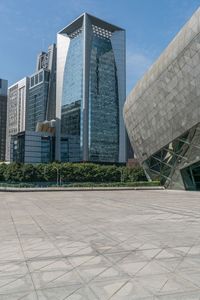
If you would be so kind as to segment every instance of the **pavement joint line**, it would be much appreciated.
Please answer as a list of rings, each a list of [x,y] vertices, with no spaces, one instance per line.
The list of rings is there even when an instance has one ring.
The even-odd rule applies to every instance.
[[[25,261],[25,255],[21,242],[17,228],[15,223],[14,220],[12,213],[8,204],[8,202],[6,202],[8,210],[10,214],[11,219],[13,223],[14,228],[16,233],[16,235],[18,239],[19,244],[23,255]],[[29,266],[28,265],[26,261],[26,265],[30,278],[33,285],[34,290],[36,294],[37,299],[39,300],[36,290],[36,289],[32,276],[30,272]],[[26,276],[21,276],[24,277]]]
[[[60,278],[66,274],[72,271],[78,272],[76,270],[77,266],[78,267],[89,261],[93,259],[93,257],[91,258],[79,265],[74,267],[72,263],[69,260],[70,265],[72,266],[72,270],[66,272],[66,273],[59,276],[52,281],[49,282],[52,282],[56,280],[56,279]],[[32,215],[30,215],[33,220],[49,238],[51,240],[52,240],[51,238],[46,231],[44,231],[40,225],[35,219]],[[88,247],[83,247],[83,248],[78,250],[72,253],[74,254],[80,251],[85,249],[86,248]],[[57,246],[56,244],[55,246],[60,253],[62,254],[62,253],[58,247]],[[80,278],[79,274],[78,275]],[[54,245],[54,242],[53,243]],[[68,262],[68,259],[67,260]]]
[[[82,288],[83,287],[78,287],[80,288],[76,288],[78,289],[74,291],[67,296],[60,300],[64,300],[70,297],[76,292]]]
[[[112,294],[114,295],[110,295],[112,296],[107,299],[109,300],[121,290],[130,280],[131,279],[128,280],[117,290]]]
[[[146,291],[159,299],[163,297],[185,297],[190,300],[193,294],[199,296],[200,292],[198,281],[200,274],[198,267],[200,255],[200,236],[199,232],[200,218],[195,218],[200,211],[199,193],[184,193],[161,191],[116,191],[112,193],[103,191],[92,193],[86,193],[42,193],[0,194],[0,220],[2,220],[0,230],[0,237],[6,241],[0,244],[0,251],[2,258],[0,265],[7,260],[11,261],[11,273],[5,273],[5,267],[1,267],[1,275],[6,277],[0,282],[4,284],[18,274],[17,278],[24,278],[25,270],[28,277],[32,273],[39,274],[32,278],[36,284],[36,291],[31,283],[30,277],[2,289],[3,295],[9,297],[13,291],[20,289],[26,290],[31,286],[33,292],[20,292],[18,297],[25,300],[29,296],[42,297],[42,295],[62,299],[67,299],[73,294],[78,297],[91,297],[91,299],[103,299],[103,295],[108,299],[115,299],[122,288],[127,294],[127,299],[131,298],[132,289],[139,287],[138,297],[142,298]],[[39,262],[29,266],[32,271],[25,269],[25,260],[20,252],[19,239],[27,257],[37,255],[26,262]],[[62,256],[55,246],[64,251],[70,252],[66,246],[72,246],[79,247],[76,253]],[[73,269],[77,274],[72,273],[61,279],[56,278],[64,276]],[[48,254],[37,257],[38,253],[48,250]],[[99,273],[97,269],[102,265],[104,270]],[[92,255],[86,263],[83,258],[88,256]],[[69,262],[66,266],[58,262],[63,261]],[[169,254],[163,252],[159,261],[159,255],[165,249]],[[184,249],[179,251],[178,247],[188,247]],[[52,264],[46,261],[52,257]],[[160,278],[160,284],[153,283]],[[72,265],[71,257],[76,259]],[[67,279],[69,286],[64,286]],[[16,226],[15,235],[13,233],[14,226]],[[16,248],[17,252],[15,256],[13,252]],[[130,281],[130,286],[124,287]],[[164,259],[165,254],[170,258]],[[46,262],[49,267],[45,270]],[[52,283],[48,285],[49,278]],[[93,258],[98,258],[90,263]],[[185,216],[185,212],[191,216]],[[6,247],[9,247],[7,255]],[[186,263],[180,263],[186,259]],[[169,260],[169,268],[166,267]],[[142,285],[144,278],[145,286]]]

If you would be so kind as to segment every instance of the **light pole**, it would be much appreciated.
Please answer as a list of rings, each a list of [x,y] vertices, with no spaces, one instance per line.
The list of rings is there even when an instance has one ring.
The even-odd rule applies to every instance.
[[[57,186],[59,186],[59,168],[56,167],[57,173]]]
[[[62,185],[62,181],[61,172],[60,173],[60,187]]]
[[[59,168],[55,166],[54,165],[54,169],[55,169],[57,173],[57,177],[56,182],[57,182],[57,186],[59,186]]]
[[[121,176],[120,175],[121,178],[120,179],[122,183],[124,181],[123,174],[123,170],[121,166],[120,170]]]

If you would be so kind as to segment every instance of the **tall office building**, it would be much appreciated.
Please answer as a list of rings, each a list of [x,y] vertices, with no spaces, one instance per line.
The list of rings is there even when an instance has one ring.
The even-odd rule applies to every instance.
[[[27,77],[9,87],[8,98],[7,138],[6,157],[7,161],[11,161],[32,162],[38,162],[43,161],[43,156],[38,156],[40,145],[33,151],[35,149],[29,149],[31,138],[34,145],[35,143],[36,136],[43,141],[46,137],[42,133],[35,134],[34,131],[41,131],[41,123],[55,119],[56,115],[55,113],[56,109],[56,45],[54,44],[48,47],[48,52],[42,52],[37,56],[36,72],[29,77]],[[54,140],[50,138],[55,134],[50,133],[49,136],[46,132],[46,136],[50,141]],[[22,148],[22,140],[26,142]],[[50,162],[53,156],[49,155]]]
[[[85,13],[58,33],[57,38],[57,91],[56,95],[57,99],[57,125],[56,156],[57,160],[70,161],[118,162],[126,162],[126,137],[124,123],[122,115],[122,110],[125,99],[125,30]]]
[[[7,90],[8,84],[7,80],[0,79],[0,161],[4,161],[5,160],[5,156],[6,138],[6,125],[7,107]]]
[[[30,77],[29,95],[27,105],[27,124],[26,129],[30,131],[36,131],[37,123],[47,120],[55,119],[56,103],[56,45],[54,44],[48,47],[48,52],[43,52],[38,55],[37,61],[36,72],[32,75]]]
[[[7,114],[7,127],[6,154],[6,160],[10,162],[10,146],[11,136],[17,133],[25,130],[26,126],[26,109],[28,94],[29,83],[29,79],[30,78],[26,77],[21,80],[8,88],[8,93]]]

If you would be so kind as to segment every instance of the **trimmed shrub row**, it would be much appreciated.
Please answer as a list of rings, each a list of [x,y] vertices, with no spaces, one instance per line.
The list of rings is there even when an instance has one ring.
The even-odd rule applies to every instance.
[[[36,165],[28,164],[21,164],[13,163],[8,165],[4,164],[0,164],[0,181],[3,182],[56,182],[58,179],[64,183],[75,182],[81,183],[82,182],[94,182],[98,183],[105,182],[128,182],[147,181],[145,174],[142,168],[139,167],[131,168],[123,166],[109,165],[102,165],[90,163],[62,163],[40,164]]]

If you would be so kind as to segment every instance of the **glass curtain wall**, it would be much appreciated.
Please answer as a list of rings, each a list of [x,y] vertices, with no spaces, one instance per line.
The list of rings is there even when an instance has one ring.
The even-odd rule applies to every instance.
[[[89,98],[89,161],[97,161],[113,162],[118,161],[119,145],[119,103],[118,96],[117,73],[114,55],[111,42],[109,37],[99,35],[98,33],[93,33],[91,54],[90,63],[90,75]]]
[[[80,161],[81,146],[80,145],[82,122],[81,117],[82,95],[82,87],[83,65],[83,35],[81,31],[79,31],[78,34],[71,38],[66,62],[65,66],[63,84],[63,92],[61,112],[61,133],[62,137],[67,136],[71,136],[75,138],[77,142],[79,149],[76,153],[76,157],[73,157],[73,160]],[[61,155],[62,161],[68,161],[72,159],[69,155],[68,151],[63,151],[61,146]],[[66,158],[65,154],[66,152]]]
[[[27,107],[27,124],[26,129],[30,131],[34,131],[36,130],[36,126],[38,122],[43,122],[46,118],[47,102],[48,98],[49,80],[49,72],[47,71],[42,71],[38,73],[31,77],[31,84],[29,90],[29,95]]]
[[[199,165],[200,153],[200,124],[198,124],[170,143],[164,147],[158,152],[153,155],[148,159],[144,163],[144,168],[151,178],[156,179],[160,179],[162,184],[168,187],[173,187],[175,183],[180,186],[184,187],[189,190],[200,189],[200,168],[193,168],[193,163],[196,167],[196,161]]]

